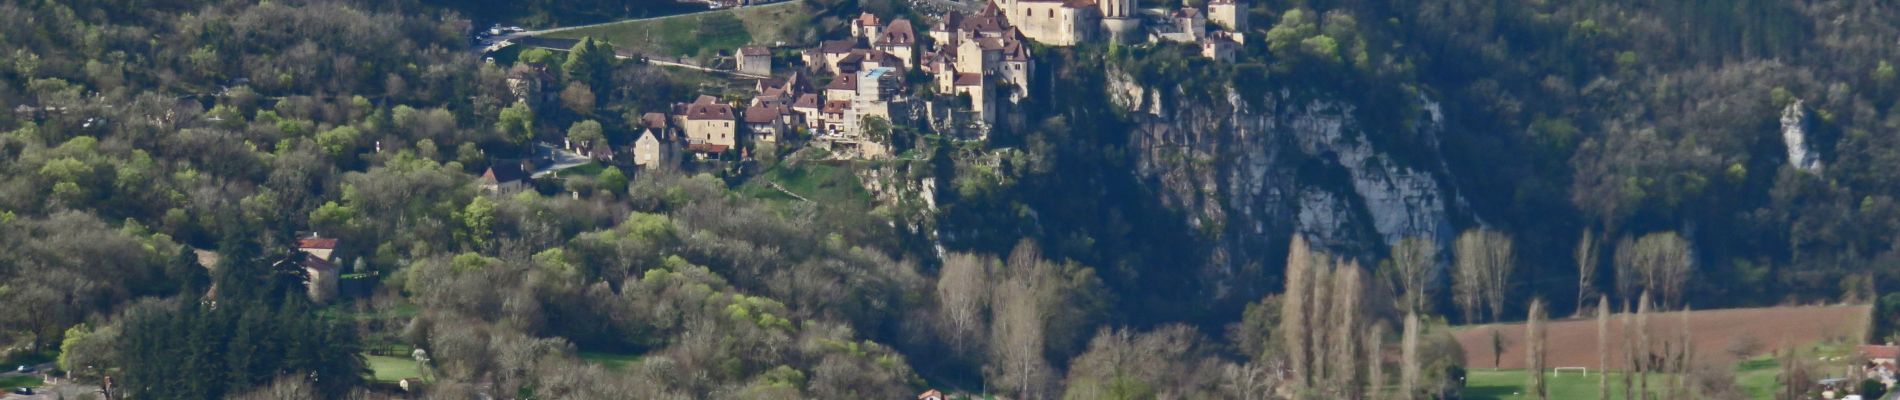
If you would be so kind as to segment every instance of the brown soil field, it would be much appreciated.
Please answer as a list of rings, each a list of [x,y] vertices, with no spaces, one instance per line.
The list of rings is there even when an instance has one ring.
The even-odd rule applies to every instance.
[[[1836,306],[1803,306],[1695,311],[1688,312],[1688,325],[1696,363],[1731,364],[1740,361],[1730,350],[1737,343],[1752,339],[1760,345],[1750,357],[1786,348],[1812,344],[1830,339],[1858,339],[1865,330],[1870,307],[1866,305],[1840,305]],[[1464,359],[1468,368],[1493,368],[1492,332],[1497,329],[1504,342],[1502,357],[1497,359],[1499,368],[1519,369],[1527,366],[1525,328],[1523,323],[1461,327],[1454,335],[1464,350]],[[1586,367],[1592,370],[1599,370],[1597,321],[1593,318],[1550,321],[1547,326],[1547,367]],[[1662,312],[1649,315],[1648,328],[1653,353],[1661,354],[1664,341],[1679,343],[1683,325],[1681,312]],[[1616,361],[1623,360],[1621,334],[1624,314],[1615,314],[1609,324],[1611,370],[1626,369]]]

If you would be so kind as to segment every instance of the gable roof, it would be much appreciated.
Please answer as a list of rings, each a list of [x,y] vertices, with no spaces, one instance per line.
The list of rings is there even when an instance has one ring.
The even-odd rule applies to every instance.
[[[762,46],[747,46],[739,49],[742,56],[770,56],[770,51],[766,48]]]
[[[658,112],[649,112],[642,115],[641,120],[642,127],[650,129],[664,130],[668,128],[668,124],[666,114]]]
[[[841,40],[828,40],[820,43],[818,48],[821,53],[829,55],[836,54],[849,53],[856,46],[856,42]]]
[[[876,41],[876,45],[905,46],[915,44],[915,32],[910,20],[900,18],[891,22],[890,26],[884,31]]]
[[[1877,359],[1882,358],[1889,359],[1900,358],[1900,346],[1870,345],[1861,345],[1859,348],[1860,352],[1869,359]]]
[[[729,121],[735,119],[731,105],[720,103],[717,98],[709,95],[703,95],[693,103],[687,106],[686,115],[688,120],[725,120]]]
[[[482,180],[493,183],[502,183],[526,181],[528,179],[528,175],[522,168],[519,162],[507,160],[498,160],[483,173]]]
[[[778,109],[772,107],[758,106],[754,106],[746,109],[744,114],[745,122],[749,124],[768,124],[773,122],[779,118],[780,114]]]
[[[842,74],[833,79],[826,87],[827,90],[857,90],[858,84],[858,76],[855,74]]]
[[[954,83],[955,86],[980,86],[983,82],[983,76],[978,73],[958,73]]]
[[[881,25],[879,18],[874,14],[867,12],[863,12],[859,17],[855,19],[855,23],[860,26],[876,26]]]
[[[799,96],[792,106],[795,108],[799,108],[814,109],[818,108],[818,96],[815,94],[806,93]]]

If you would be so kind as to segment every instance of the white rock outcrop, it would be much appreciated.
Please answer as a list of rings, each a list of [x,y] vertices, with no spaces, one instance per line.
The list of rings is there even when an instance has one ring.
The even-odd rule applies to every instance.
[[[1819,155],[1809,148],[1806,130],[1806,113],[1801,100],[1797,100],[1784,110],[1780,119],[1781,127],[1781,135],[1787,148],[1789,163],[1796,169],[1811,173],[1820,173],[1823,167]]]

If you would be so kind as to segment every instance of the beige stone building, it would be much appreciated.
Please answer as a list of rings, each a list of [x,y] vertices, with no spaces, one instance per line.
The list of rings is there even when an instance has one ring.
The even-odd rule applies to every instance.
[[[702,96],[693,103],[685,105],[682,125],[687,135],[688,149],[698,153],[721,153],[737,146],[737,119],[732,106],[722,103],[718,98],[711,96]]]
[[[1208,18],[1210,22],[1228,30],[1239,32],[1246,32],[1248,28],[1248,15],[1247,4],[1240,0],[1211,0],[1208,4]]]
[[[747,74],[763,76],[770,76],[772,73],[772,58],[770,49],[760,46],[747,46],[739,49],[737,63],[739,72]]]
[[[652,129],[645,129],[641,135],[633,144],[633,164],[639,167],[654,167],[660,165],[666,160],[671,158],[667,155],[667,144],[662,139],[662,133],[657,133]]]
[[[916,60],[917,33],[909,20],[900,18],[891,22],[873,42],[873,48],[899,60],[900,65],[886,65],[892,67],[896,67],[903,71],[907,71],[915,66]]]

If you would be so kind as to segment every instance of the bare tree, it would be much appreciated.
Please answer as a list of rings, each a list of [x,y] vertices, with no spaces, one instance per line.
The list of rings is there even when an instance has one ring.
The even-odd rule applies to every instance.
[[[1048,374],[1043,357],[1044,336],[1043,327],[1044,319],[1037,301],[1037,288],[1024,279],[1011,279],[1001,284],[996,294],[991,344],[992,353],[991,360],[1002,383],[1012,385],[1019,398],[1042,398],[1043,381]]]
[[[987,330],[984,319],[989,305],[991,284],[990,274],[991,266],[995,261],[986,257],[963,253],[953,253],[946,256],[937,283],[938,312],[942,331],[957,352],[968,354],[981,344],[978,337]]]
[[[1365,396],[1372,398],[1382,398],[1382,388],[1385,382],[1381,348],[1383,344],[1382,339],[1387,329],[1387,324],[1380,322],[1371,325],[1364,336],[1363,357],[1366,367],[1366,384]]]
[[[1460,280],[1458,292],[1461,298],[1461,306],[1466,307],[1467,318],[1472,318],[1480,305],[1489,306],[1490,320],[1495,320],[1502,315],[1507,284],[1514,268],[1514,251],[1512,239],[1501,232],[1484,229],[1473,229],[1461,234],[1456,243],[1456,254]]]
[[[1224,389],[1222,394],[1227,398],[1243,400],[1267,400],[1273,389],[1279,386],[1280,375],[1272,371],[1278,371],[1279,365],[1264,365],[1252,363],[1240,364],[1227,363],[1222,366]]]
[[[1577,263],[1579,275],[1578,282],[1579,286],[1577,301],[1579,316],[1584,309],[1584,301],[1593,295],[1599,260],[1600,245],[1594,232],[1590,229],[1586,229],[1582,234],[1575,252],[1575,259]],[[1598,312],[1604,312],[1600,308]]]
[[[1527,365],[1529,380],[1527,387],[1537,399],[1548,399],[1545,374],[1545,303],[1539,298],[1531,301],[1526,326]]]
[[[1662,232],[1647,235],[1635,240],[1625,239],[1620,242],[1615,256],[1618,263],[1618,285],[1626,297],[1630,292],[1643,291],[1655,296],[1660,306],[1670,308],[1680,304],[1682,292],[1691,274],[1690,244],[1674,232]]]
[[[1416,399],[1420,376],[1419,342],[1420,338],[1420,323],[1418,314],[1414,312],[1408,312],[1403,325],[1402,354],[1400,399],[1407,400]]]
[[[1409,237],[1398,242],[1391,250],[1392,263],[1402,292],[1401,311],[1411,312],[1424,310],[1426,303],[1430,298],[1431,277],[1437,265],[1438,257],[1438,249],[1435,241],[1429,238]]]

